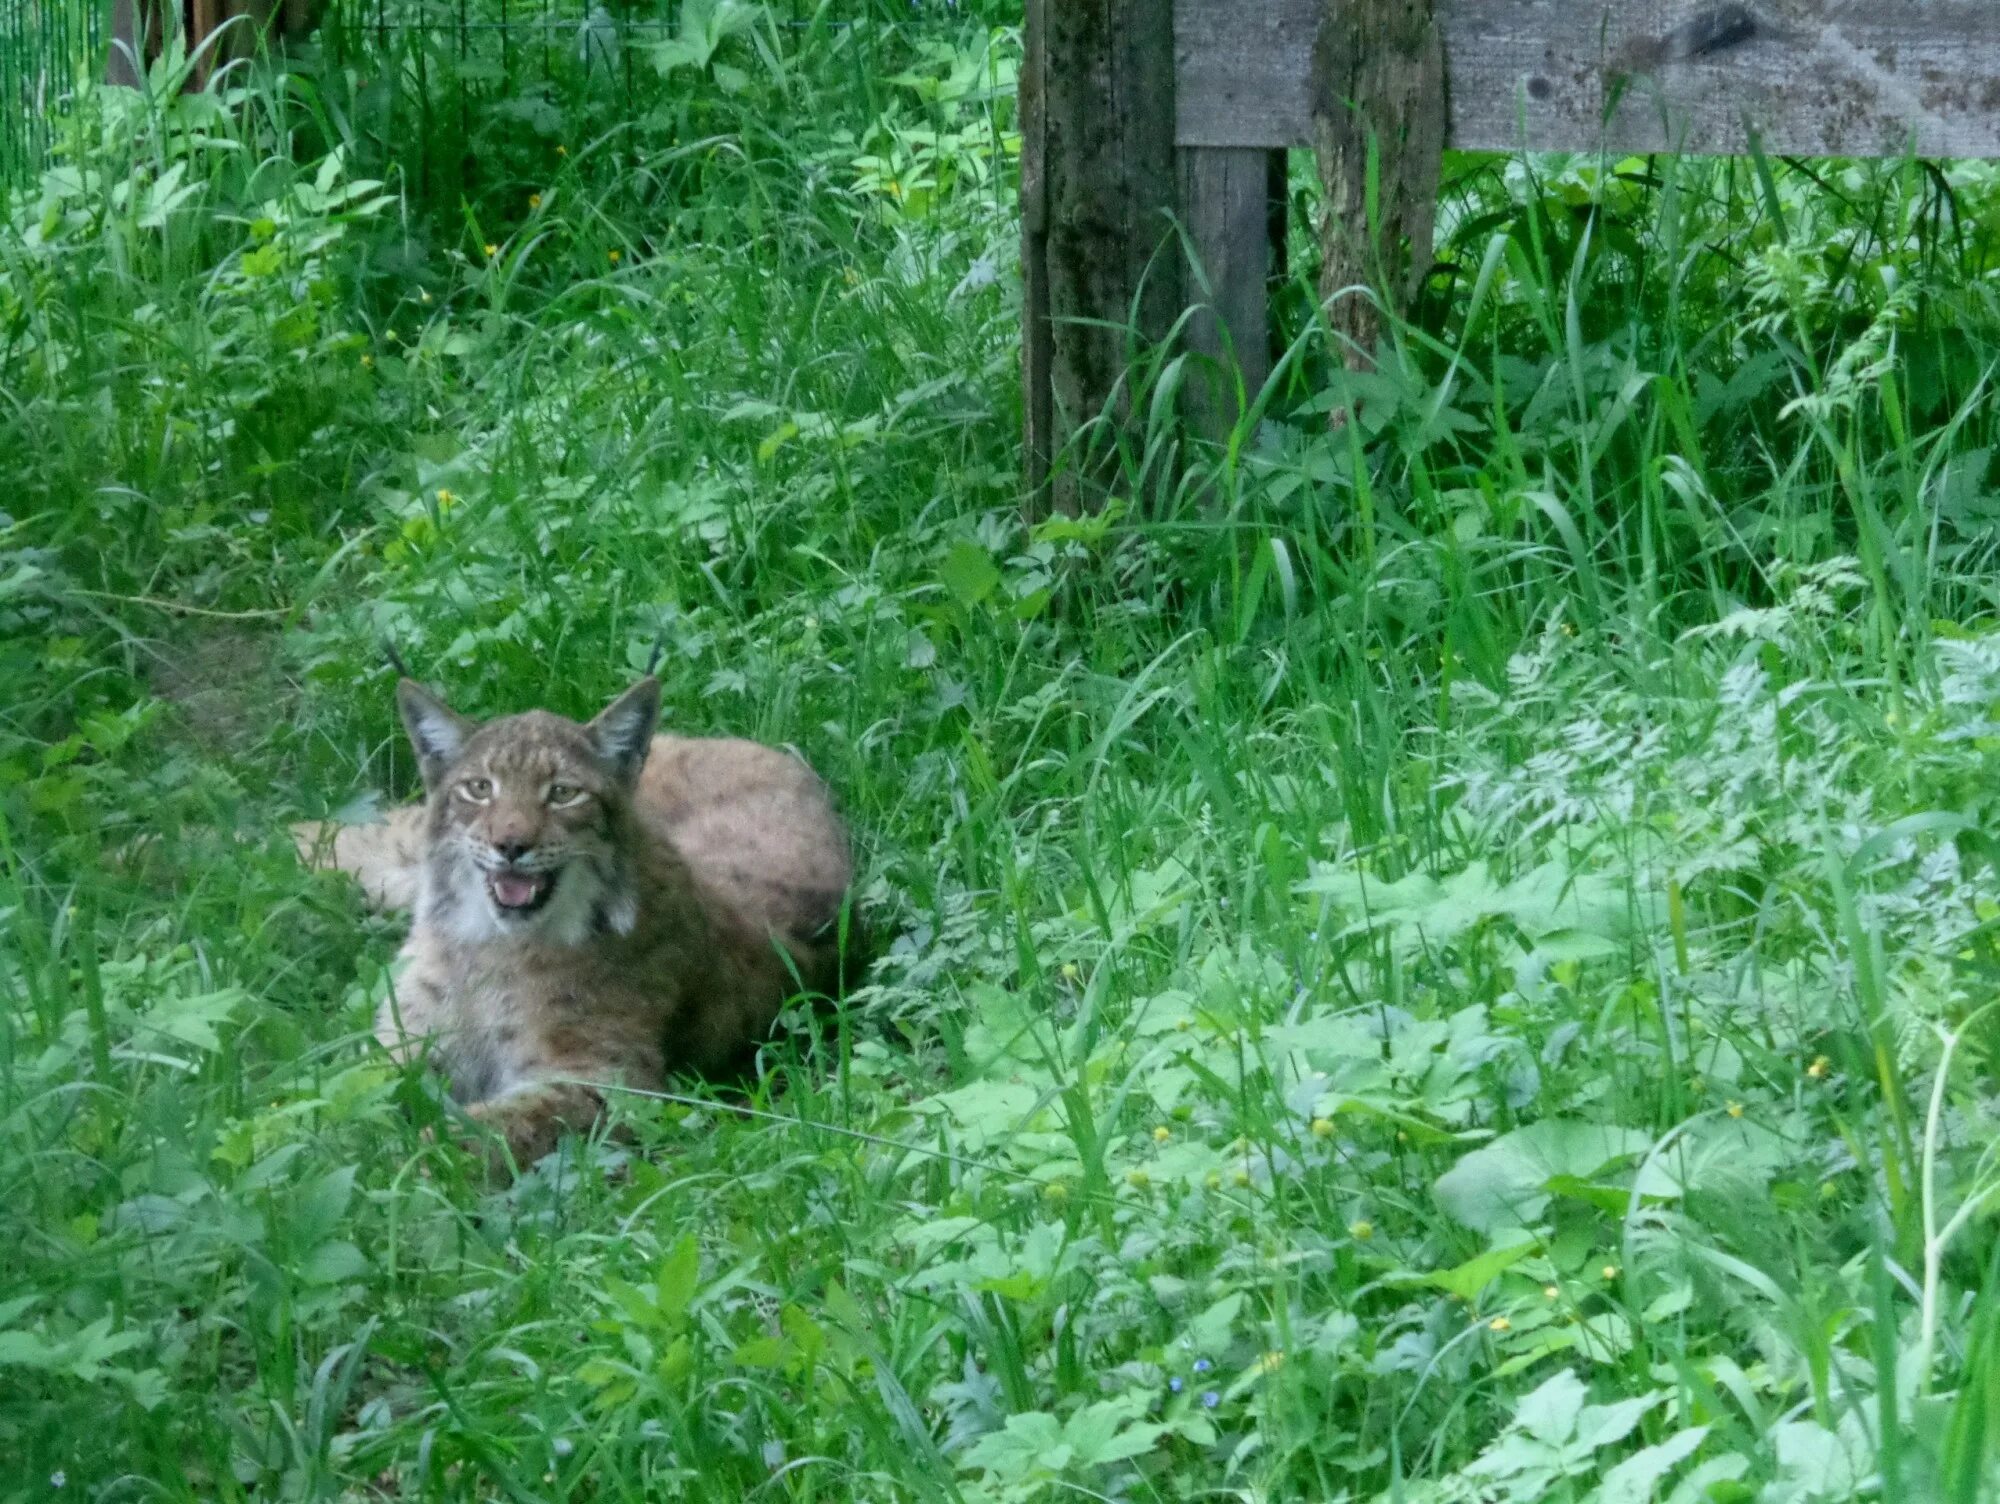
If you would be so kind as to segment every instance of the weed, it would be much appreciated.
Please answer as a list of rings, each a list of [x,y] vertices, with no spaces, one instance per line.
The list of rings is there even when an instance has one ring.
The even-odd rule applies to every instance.
[[[1990,1200],[1994,805],[2000,675],[1990,583],[1998,176],[1990,167],[1453,158],[1437,273],[1371,373],[1332,371],[1312,327],[1221,457],[1188,450],[1163,400],[1114,509],[1095,519],[1020,520],[1010,16],[933,6],[919,23],[736,3],[681,7],[634,71],[642,118],[576,79],[467,104],[460,166],[426,180],[398,93],[348,58],[179,94],[169,56],[146,91],[79,95],[50,168],[0,229],[0,1295],[0,1498],[854,1499],[1973,1500],[1990,1496],[1994,1275],[1976,1234]],[[382,639],[479,710],[591,708],[663,648],[673,728],[792,742],[826,772],[866,842],[864,904],[887,952],[831,1031],[784,1031],[743,1088],[621,1100],[635,1144],[576,1145],[493,1193],[440,1140],[436,1084],[390,1066],[364,1037],[397,941],[338,881],[298,870],[283,822],[408,798],[415,774],[395,732]]]

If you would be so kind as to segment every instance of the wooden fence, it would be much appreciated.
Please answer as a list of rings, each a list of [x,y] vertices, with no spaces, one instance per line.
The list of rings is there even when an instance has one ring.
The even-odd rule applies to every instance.
[[[2000,5],[1993,0],[1758,0],[1754,3],[1700,4],[1684,0],[1440,0],[1436,13],[1447,53],[1449,144],[1480,151],[1543,150],[1741,154],[1756,130],[1763,150],[1775,155],[2000,157]],[[1175,0],[1176,140],[1183,148],[1304,147],[1314,142],[1310,59],[1323,0]]]
[[[1121,409],[1124,371],[1108,362],[1107,329],[1161,338],[1190,304],[1206,305],[1189,330],[1192,347],[1213,358],[1230,349],[1251,395],[1270,371],[1266,297],[1272,239],[1269,197],[1273,153],[1327,142],[1326,121],[1353,112],[1366,127],[1421,141],[1408,112],[1434,109],[1439,143],[1466,150],[1743,153],[1755,146],[1773,156],[2000,157],[2000,0],[1282,0],[1034,0],[1028,0],[1028,65],[1023,79],[1025,354],[1031,483],[1038,489],[1078,421]],[[1432,100],[1326,99],[1315,78],[1376,78],[1375,59],[1336,56],[1356,35],[1414,49],[1405,79],[1424,79],[1422,47],[1442,45],[1442,88]],[[1209,288],[1162,266],[1158,252],[1167,214],[1182,224]],[[1197,417],[1218,432],[1236,417],[1231,388],[1211,388]],[[1053,501],[1065,510],[1092,503],[1089,474],[1063,478]],[[1160,297],[1147,281],[1172,281],[1172,296]]]

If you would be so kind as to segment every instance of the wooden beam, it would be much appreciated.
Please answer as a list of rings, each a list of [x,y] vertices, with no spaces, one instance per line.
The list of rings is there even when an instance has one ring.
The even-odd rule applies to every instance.
[[[1026,11],[1027,55],[1021,84],[1025,132],[1022,173],[1025,315],[1024,361],[1029,507],[1072,513],[1100,508],[1121,483],[1118,448],[1145,423],[1130,382],[1135,353],[1166,338],[1185,306],[1173,224],[1177,206],[1170,15],[1158,0],[1034,0]]]
[[[1060,441],[1055,433],[1052,378],[1053,344],[1047,264],[1046,114],[1042,81],[1046,70],[1046,11],[1049,0],[1025,0],[1024,59],[1019,77],[1019,113],[1023,139],[1019,178],[1023,307],[1022,365],[1024,440],[1024,486],[1032,514],[1042,503]]]
[[[1460,149],[1743,153],[1754,130],[1763,149],[1777,155],[2000,157],[2000,5],[1994,0],[1519,0],[1437,0],[1450,82],[1449,144]],[[1312,53],[1322,0],[1175,0],[1178,143],[1190,147],[1287,147],[1313,144]]]
[[[1180,152],[1182,216],[1198,271],[1190,274],[1188,298],[1201,305],[1188,330],[1188,348],[1206,359],[1189,384],[1190,416],[1198,432],[1210,438],[1225,438],[1242,414],[1235,386],[1240,371],[1244,403],[1254,400],[1272,370],[1267,291],[1272,272],[1272,154],[1262,149],[1196,148]]]
[[[110,84],[136,88],[142,80],[145,67],[152,57],[157,56],[161,44],[159,33],[161,17],[157,6],[142,6],[138,0],[113,0],[106,80]]]
[[[1382,327],[1376,296],[1396,315],[1404,311],[1432,260],[1434,222],[1446,128],[1445,74],[1436,0],[1322,0],[1314,57],[1315,153],[1323,188],[1321,303],[1349,364],[1372,363]],[[1353,291],[1366,285],[1373,297]]]

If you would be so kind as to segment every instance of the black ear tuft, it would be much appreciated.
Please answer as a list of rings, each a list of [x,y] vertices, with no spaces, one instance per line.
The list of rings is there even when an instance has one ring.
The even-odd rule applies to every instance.
[[[421,772],[427,787],[433,787],[459,758],[466,742],[476,729],[476,723],[455,712],[439,698],[406,676],[397,685],[397,703],[407,734],[418,757]]]
[[[588,724],[587,728],[598,755],[614,768],[620,778],[628,782],[636,778],[645,761],[657,723],[660,710],[660,686],[657,679],[649,675],[630,688]]]

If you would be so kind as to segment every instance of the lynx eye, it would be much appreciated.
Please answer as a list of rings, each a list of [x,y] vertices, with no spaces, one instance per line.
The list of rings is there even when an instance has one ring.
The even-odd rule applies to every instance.
[[[550,785],[547,791],[546,799],[549,806],[558,808],[573,807],[585,801],[589,796],[586,791],[575,785],[557,782]]]
[[[459,783],[457,790],[458,795],[469,803],[484,804],[490,802],[495,788],[489,778],[471,778]]]

